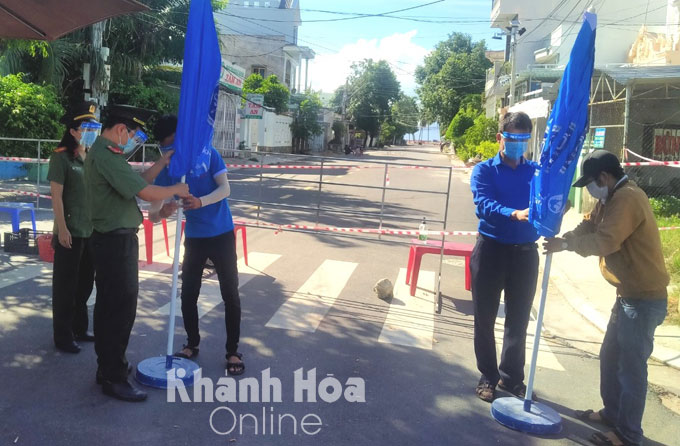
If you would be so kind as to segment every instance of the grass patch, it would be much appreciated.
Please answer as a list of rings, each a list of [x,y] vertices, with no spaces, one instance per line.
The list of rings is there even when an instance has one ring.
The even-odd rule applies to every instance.
[[[668,314],[665,321],[666,324],[671,324],[680,325],[680,313],[678,309],[680,298],[680,230],[675,230],[661,231],[660,233],[664,258],[666,262],[666,267],[671,278],[669,293]],[[663,227],[680,226],[680,215],[665,217],[657,217],[657,222],[659,227]]]

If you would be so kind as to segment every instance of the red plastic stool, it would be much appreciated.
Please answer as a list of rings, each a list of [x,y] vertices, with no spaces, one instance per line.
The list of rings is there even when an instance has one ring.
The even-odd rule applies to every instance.
[[[426,254],[441,254],[441,242],[437,241],[428,241],[425,243],[417,239],[413,239],[410,249],[406,277],[406,284],[410,286],[410,295],[414,296],[416,291],[422,256]],[[470,264],[470,256],[475,245],[449,242],[445,242],[444,247],[444,255],[461,256],[465,258],[465,289],[469,291],[471,289]]]

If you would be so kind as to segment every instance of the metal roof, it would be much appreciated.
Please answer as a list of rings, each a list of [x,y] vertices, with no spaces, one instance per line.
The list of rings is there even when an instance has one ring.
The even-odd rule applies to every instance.
[[[614,79],[620,84],[627,85],[632,82],[639,84],[645,83],[674,82],[680,83],[680,65],[669,65],[665,66],[626,66],[595,68],[596,73],[603,73]]]

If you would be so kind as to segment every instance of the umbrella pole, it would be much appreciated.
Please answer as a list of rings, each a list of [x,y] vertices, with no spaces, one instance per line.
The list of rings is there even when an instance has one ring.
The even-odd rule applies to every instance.
[[[548,253],[545,260],[545,265],[543,273],[542,288],[541,296],[537,318],[536,331],[534,337],[534,342],[529,376],[524,403],[524,410],[528,413],[531,409],[533,388],[538,355],[540,343],[540,339],[542,328],[542,324],[549,281],[552,257],[552,253]]]
[[[178,287],[179,261],[182,233],[183,208],[180,206],[177,212],[177,217],[173,266],[173,270],[171,294],[170,303],[168,337],[166,355],[166,369],[172,369],[174,343],[174,337],[176,313],[176,302]],[[182,176],[181,182],[184,183],[186,176]]]

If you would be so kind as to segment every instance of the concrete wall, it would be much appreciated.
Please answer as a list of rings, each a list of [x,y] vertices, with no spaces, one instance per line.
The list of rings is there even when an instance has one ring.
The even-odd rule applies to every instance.
[[[292,135],[290,127],[294,118],[265,110],[262,120],[248,119],[241,120],[241,130],[242,140],[246,142],[247,148],[254,150],[283,153],[288,153],[292,152]]]
[[[246,78],[254,72],[254,67],[265,67],[265,77],[273,74],[278,77],[279,81],[291,89],[295,88],[297,81],[297,70],[300,64],[299,56],[292,56],[283,50],[287,44],[283,36],[264,38],[256,36],[220,35],[223,59],[234,63],[246,69]],[[287,61],[291,64],[289,82],[285,82],[287,78],[286,73]]]
[[[216,15],[218,31],[220,35],[239,35],[284,36],[287,44],[296,45],[297,41],[296,28],[300,26],[300,13],[297,1],[293,8],[279,9],[280,0],[259,0],[259,6],[254,6],[255,2],[251,0],[247,2],[249,6],[245,6],[245,0],[231,0],[224,11],[226,14],[218,12]]]

